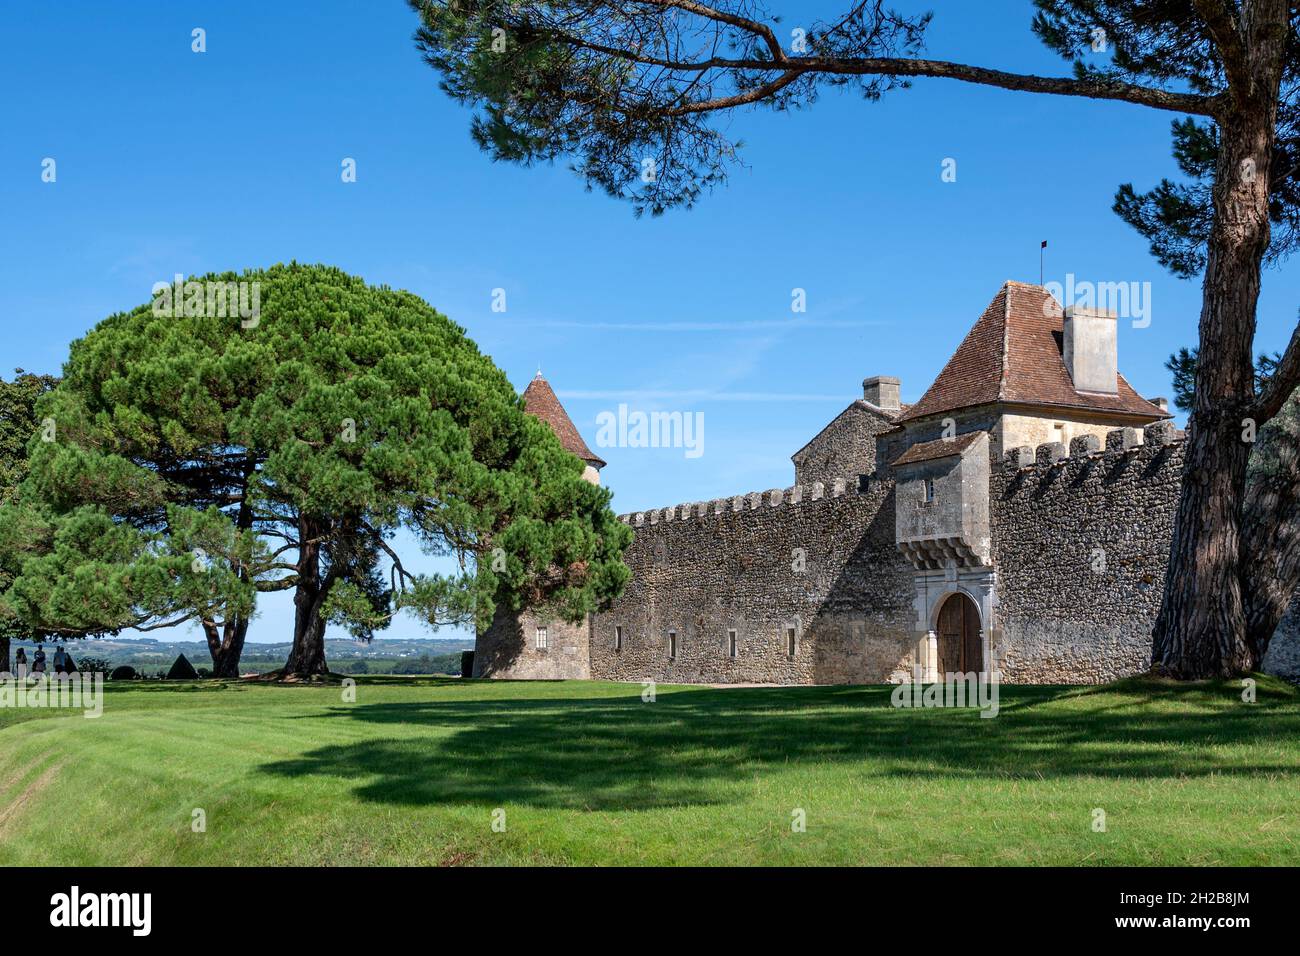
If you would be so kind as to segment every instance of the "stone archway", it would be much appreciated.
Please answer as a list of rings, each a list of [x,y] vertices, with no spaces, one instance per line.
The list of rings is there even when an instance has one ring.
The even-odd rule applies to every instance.
[[[962,591],[955,591],[945,598],[938,611],[935,628],[938,656],[936,667],[938,679],[949,673],[982,673],[984,669],[984,653],[980,611],[974,601]]]
[[[987,674],[999,664],[999,656],[992,630],[996,614],[996,577],[993,568],[958,568],[953,560],[946,568],[937,570],[917,570],[913,576],[916,638],[917,642],[914,659],[914,682],[929,683],[943,679],[943,673],[957,672],[955,668],[940,669],[939,637],[940,615],[944,612],[949,631],[962,635],[953,654],[950,640],[948,657],[961,664],[963,641],[978,644],[978,650],[966,645],[965,663],[978,665],[961,671]],[[973,608],[973,619],[967,605]]]

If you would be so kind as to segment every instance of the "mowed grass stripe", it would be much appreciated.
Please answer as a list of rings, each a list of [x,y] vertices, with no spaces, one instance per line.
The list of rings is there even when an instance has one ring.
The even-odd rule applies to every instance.
[[[1265,679],[1258,704],[1244,704],[1233,681],[1186,687],[1134,680],[1105,688],[1002,688],[1002,715],[987,721],[973,711],[897,710],[889,705],[890,688],[659,688],[655,703],[642,703],[638,684],[362,680],[355,703],[344,702],[339,688],[250,685],[119,685],[108,690],[104,716],[93,721],[49,711],[0,728],[0,802],[22,792],[55,755],[70,761],[0,838],[1,863],[162,864],[765,864],[1124,864],[1297,863],[1300,832],[1294,800],[1300,761],[1300,706],[1294,689]],[[195,808],[206,812],[206,833],[190,828]],[[1095,808],[1106,811],[1106,833],[1091,828]],[[806,813],[806,831],[791,829],[794,810]],[[491,828],[496,809],[505,810],[506,831]]]

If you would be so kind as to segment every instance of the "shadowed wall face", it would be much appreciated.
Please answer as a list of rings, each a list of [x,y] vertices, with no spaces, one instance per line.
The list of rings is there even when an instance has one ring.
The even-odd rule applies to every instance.
[[[913,643],[911,570],[894,545],[893,483],[872,481],[861,494],[849,483],[836,497],[834,489],[799,486],[687,508],[690,517],[643,516],[626,559],[634,574],[626,592],[609,611],[594,616],[591,641],[592,677],[673,682],[854,683],[898,680],[909,671]],[[732,657],[731,631],[737,639]]]
[[[1264,672],[1284,677],[1294,682],[1300,681],[1300,591],[1298,591],[1273,638],[1263,663]]]

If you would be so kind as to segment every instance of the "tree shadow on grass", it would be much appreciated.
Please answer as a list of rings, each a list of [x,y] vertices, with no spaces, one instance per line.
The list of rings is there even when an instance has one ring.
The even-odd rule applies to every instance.
[[[1137,778],[1300,773],[1300,709],[1294,695],[1262,695],[1259,704],[1243,705],[1232,688],[1157,691],[1154,707],[1137,688],[1078,707],[1070,699],[1090,696],[1094,690],[1068,687],[1003,687],[1000,716],[980,719],[977,710],[895,709],[889,687],[660,690],[656,703],[641,703],[639,686],[630,686],[627,697],[428,701],[331,707],[325,718],[402,728],[404,732],[366,742],[323,746],[294,759],[263,765],[260,772],[279,777],[329,776],[355,782],[355,793],[363,800],[400,806],[474,802],[598,810],[635,810],[732,802],[768,769],[837,764],[853,766],[865,793],[878,778],[997,780],[1081,777]],[[1286,755],[1245,753],[1240,749],[1287,739],[1297,741]]]

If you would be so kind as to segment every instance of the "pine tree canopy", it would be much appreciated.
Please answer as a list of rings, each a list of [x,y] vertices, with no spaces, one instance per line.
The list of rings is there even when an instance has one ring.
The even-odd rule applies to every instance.
[[[0,560],[19,571],[3,602],[33,630],[78,636],[195,621],[211,625],[251,615],[259,592],[294,589],[312,595],[312,612],[364,639],[405,608],[430,625],[487,623],[498,606],[546,608],[573,621],[617,595],[630,574],[620,558],[632,535],[609,510],[610,492],[582,480],[583,463],[564,450],[546,425],[527,415],[507,378],[458,326],[412,293],[369,285],[335,268],[295,264],[196,278],[202,288],[243,282],[257,290],[258,315],[212,315],[212,298],[177,295],[172,309],[153,302],[110,316],[73,345],[61,384],[41,400],[37,415],[55,426],[31,437],[29,474],[0,520]],[[413,540],[427,553],[456,559],[449,574],[408,572],[400,542]]]

